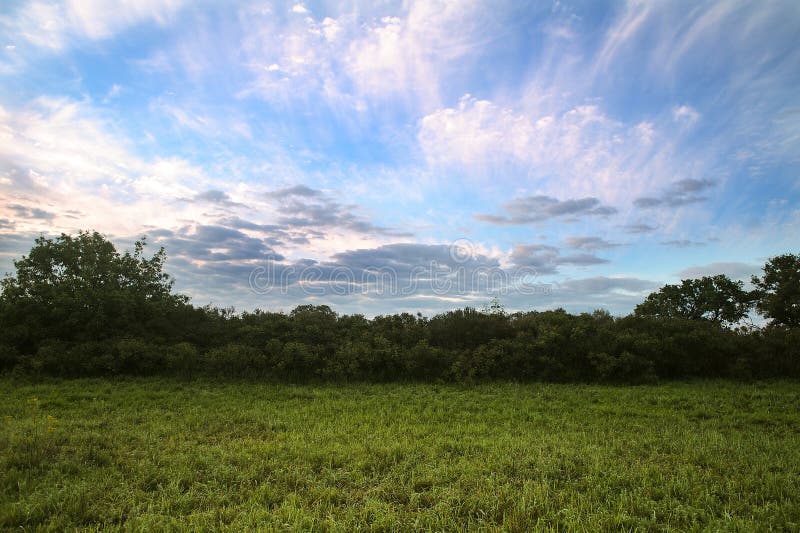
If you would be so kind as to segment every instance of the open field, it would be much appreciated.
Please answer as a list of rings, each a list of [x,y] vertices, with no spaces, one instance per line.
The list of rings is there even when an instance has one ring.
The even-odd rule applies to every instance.
[[[800,521],[800,390],[796,383],[739,384],[718,382],[633,387],[491,384],[469,387],[425,385],[350,385],[302,386],[147,379],[24,382],[0,379],[0,528],[33,528],[234,529],[394,530],[435,529],[577,530],[586,529],[799,529]]]

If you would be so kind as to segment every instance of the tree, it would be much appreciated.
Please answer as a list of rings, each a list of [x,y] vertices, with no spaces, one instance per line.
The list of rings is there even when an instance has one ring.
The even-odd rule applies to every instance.
[[[488,304],[484,305],[481,311],[484,314],[489,315],[502,316],[506,316],[506,312],[504,307],[500,301],[499,297],[494,296]]]
[[[794,327],[800,326],[800,255],[786,254],[769,259],[763,268],[764,273],[762,277],[753,276],[751,280],[756,289],[756,308],[759,313],[771,320],[770,324]]]
[[[162,269],[167,255],[162,247],[150,259],[144,256],[145,237],[136,242],[133,252],[119,253],[111,242],[97,232],[80,231],[77,236],[64,234],[54,239],[39,237],[28,255],[14,262],[16,274],[0,281],[0,326],[10,329],[14,344],[22,343],[29,350],[35,342],[48,338],[75,341],[95,340],[121,336],[127,333],[146,336],[149,321],[165,315],[170,309],[187,302],[188,298],[170,293],[174,282]]]
[[[680,318],[694,320],[707,320],[721,324],[735,324],[746,317],[752,305],[752,295],[743,289],[743,282],[730,280],[726,275],[717,275],[712,277],[707,276],[697,279],[685,279],[678,285],[666,285],[657,292],[650,294],[643,303],[638,305],[634,312],[638,316],[665,318]]]

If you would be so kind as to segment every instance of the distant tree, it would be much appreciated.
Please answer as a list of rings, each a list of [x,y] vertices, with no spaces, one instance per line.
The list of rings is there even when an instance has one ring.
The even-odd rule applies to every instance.
[[[792,327],[800,327],[800,255],[790,254],[785,254],[769,259],[763,268],[764,273],[762,277],[753,276],[751,281],[756,288],[756,308],[760,314],[770,319],[772,325],[780,325]]]
[[[746,317],[752,305],[752,295],[744,290],[742,281],[733,281],[723,274],[711,277],[707,276],[697,279],[687,279],[676,285],[666,285],[657,292],[650,294],[645,301],[636,307],[635,314],[639,316],[665,318],[681,318],[693,320],[707,320],[722,324],[734,324]]]
[[[506,311],[500,300],[499,297],[493,297],[489,303],[483,306],[482,313],[487,315],[506,316]]]
[[[132,332],[136,334],[146,333],[148,321],[164,316],[169,309],[186,302],[188,298],[172,294],[173,281],[163,270],[166,255],[163,247],[150,258],[144,256],[145,237],[135,243],[133,252],[119,253],[111,242],[97,232],[81,232],[74,236],[64,234],[54,239],[39,237],[28,255],[14,262],[16,273],[0,281],[0,326],[11,329],[19,342],[28,339],[94,340]]]

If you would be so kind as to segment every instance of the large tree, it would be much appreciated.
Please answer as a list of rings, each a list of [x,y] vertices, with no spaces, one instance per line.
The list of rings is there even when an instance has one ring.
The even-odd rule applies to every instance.
[[[757,300],[756,307],[759,313],[771,320],[771,325],[779,325],[793,327],[800,327],[800,255],[790,254],[785,254],[776,257],[770,258],[763,268],[763,277],[753,276],[751,281],[756,288]]]
[[[722,324],[735,324],[746,317],[752,305],[752,295],[743,289],[743,282],[730,280],[726,275],[717,275],[712,277],[707,276],[697,279],[686,279],[675,285],[666,285],[656,292],[649,295],[644,302],[638,305],[635,310],[635,315],[665,318],[681,318],[695,320],[707,320]]]
[[[75,236],[63,234],[55,239],[39,237],[28,255],[14,262],[16,273],[0,281],[0,324],[5,330],[4,336],[14,344],[29,344],[41,339],[94,340],[131,334],[141,335],[147,333],[148,322],[171,308],[186,302],[186,297],[171,294],[173,281],[163,270],[166,255],[162,247],[150,258],[144,256],[145,239],[136,242],[133,251],[120,254],[111,242],[97,232],[81,232]]]

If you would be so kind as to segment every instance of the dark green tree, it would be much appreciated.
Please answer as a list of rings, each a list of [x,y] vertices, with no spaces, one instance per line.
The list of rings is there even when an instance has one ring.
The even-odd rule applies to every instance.
[[[756,288],[755,292],[757,299],[756,308],[759,313],[771,320],[770,324],[794,327],[800,326],[800,255],[790,254],[783,254],[769,259],[763,268],[763,277],[753,276],[751,281]]]
[[[172,294],[173,281],[163,270],[166,255],[163,247],[150,258],[144,256],[145,237],[136,242],[133,251],[120,254],[111,242],[97,232],[82,231],[75,236],[64,234],[54,239],[39,237],[28,255],[14,262],[16,273],[0,281],[0,324],[13,339],[4,339],[29,350],[35,347],[30,344],[43,339],[57,339],[71,341],[97,340],[129,334],[147,336],[148,322],[163,316],[171,309],[186,303],[187,297]]]
[[[707,320],[721,324],[736,324],[746,317],[752,305],[752,295],[743,289],[743,282],[730,280],[726,275],[718,275],[711,277],[707,276],[697,279],[686,279],[675,285],[666,285],[656,292],[649,295],[646,300],[635,308],[636,316],[664,318],[678,318],[694,320]]]

